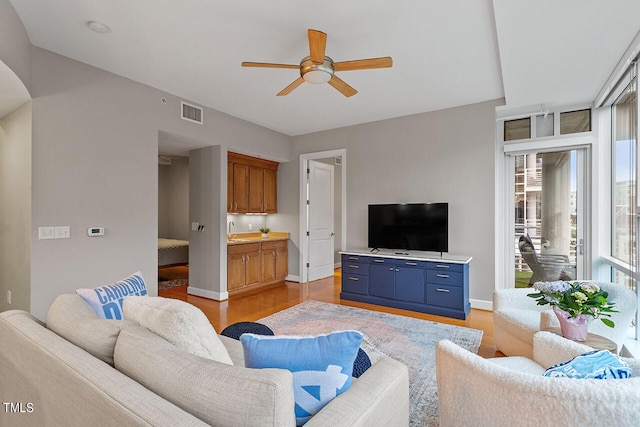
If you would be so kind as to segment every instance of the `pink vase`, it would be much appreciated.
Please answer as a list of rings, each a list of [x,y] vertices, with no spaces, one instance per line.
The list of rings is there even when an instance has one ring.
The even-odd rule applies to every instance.
[[[553,305],[553,310],[560,323],[561,331],[563,337],[576,341],[585,341],[587,338],[589,324],[594,319],[591,316],[581,315],[575,318],[571,318],[569,313]]]

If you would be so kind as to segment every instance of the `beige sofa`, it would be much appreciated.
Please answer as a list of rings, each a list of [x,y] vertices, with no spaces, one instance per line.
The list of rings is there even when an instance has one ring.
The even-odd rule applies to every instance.
[[[0,412],[0,426],[77,426],[100,425],[135,426],[294,426],[292,373],[279,369],[245,369],[240,341],[220,336],[234,363],[232,366],[195,356],[180,349],[147,329],[128,321],[106,321],[98,318],[76,294],[60,296],[50,308],[46,326],[28,313],[21,311],[0,312],[0,398],[6,403]],[[313,417],[306,426],[408,426],[408,374],[406,366],[389,358],[382,358],[355,381],[350,389],[336,398]]]

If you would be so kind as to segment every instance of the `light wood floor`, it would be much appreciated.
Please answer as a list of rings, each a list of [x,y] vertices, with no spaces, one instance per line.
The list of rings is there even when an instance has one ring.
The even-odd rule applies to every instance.
[[[160,296],[186,301],[200,308],[206,315],[216,330],[220,332],[227,326],[240,321],[255,321],[309,299],[396,314],[422,319],[483,330],[483,338],[478,354],[484,357],[498,357],[503,355],[495,350],[492,312],[482,310],[472,309],[466,320],[460,320],[375,305],[343,300],[339,296],[341,284],[340,270],[336,270],[336,276],[303,284],[292,282],[288,282],[258,292],[235,296],[228,300],[222,302],[186,294],[186,286],[160,291]]]

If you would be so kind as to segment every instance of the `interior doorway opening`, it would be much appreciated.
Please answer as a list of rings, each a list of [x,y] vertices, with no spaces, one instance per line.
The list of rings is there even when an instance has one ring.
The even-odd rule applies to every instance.
[[[300,155],[300,232],[301,240],[300,273],[300,281],[304,283],[320,278],[311,273],[315,265],[322,264],[328,258],[333,260],[333,268],[339,264],[339,251],[346,249],[346,149],[327,151]],[[333,230],[324,230],[320,231],[327,234],[322,240],[332,239],[332,245],[325,244],[313,245],[312,240],[312,231],[310,227],[317,223],[314,219],[328,214],[326,206],[318,206],[306,201],[315,199],[316,192],[321,192],[326,196],[327,188],[315,188],[309,185],[310,162],[318,162],[332,167],[334,173],[333,209]],[[318,253],[318,251],[331,251],[331,253]]]

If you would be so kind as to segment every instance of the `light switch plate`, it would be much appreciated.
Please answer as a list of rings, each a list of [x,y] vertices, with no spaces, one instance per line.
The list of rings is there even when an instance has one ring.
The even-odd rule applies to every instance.
[[[55,238],[55,227],[39,227],[38,230],[38,239],[40,240],[53,239]]]
[[[54,235],[56,239],[66,239],[70,238],[70,226],[56,226],[55,228]]]

